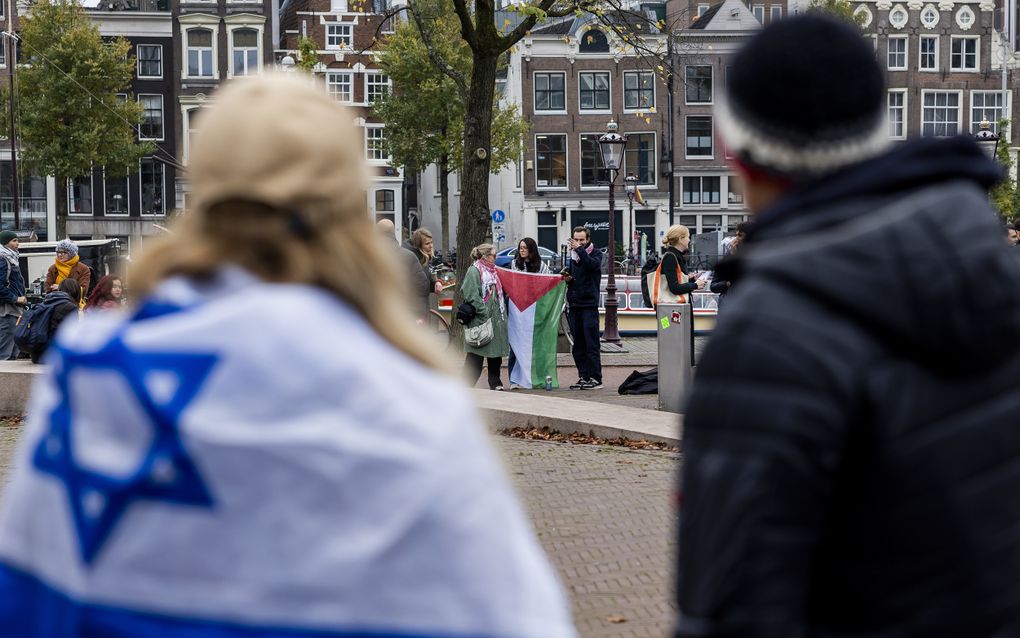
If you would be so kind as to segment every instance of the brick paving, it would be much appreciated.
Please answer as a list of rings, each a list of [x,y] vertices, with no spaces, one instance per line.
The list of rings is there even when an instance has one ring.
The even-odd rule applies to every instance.
[[[674,613],[672,602],[675,543],[674,491],[680,456],[672,453],[635,451],[616,447],[554,443],[497,438],[496,443],[539,536],[571,597],[576,626],[582,638],[662,638],[669,635]]]

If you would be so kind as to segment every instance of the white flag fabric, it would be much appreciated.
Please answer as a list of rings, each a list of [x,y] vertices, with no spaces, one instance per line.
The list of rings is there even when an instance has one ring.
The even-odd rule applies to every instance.
[[[129,320],[100,312],[63,331],[47,356],[50,368],[33,389],[29,418],[0,517],[0,634],[5,638],[139,638],[520,637],[551,638],[575,636],[564,595],[492,451],[469,395],[458,381],[429,371],[383,341],[356,313],[327,293],[305,286],[263,283],[238,270],[227,270],[214,282],[199,286],[178,278],[167,283]]]

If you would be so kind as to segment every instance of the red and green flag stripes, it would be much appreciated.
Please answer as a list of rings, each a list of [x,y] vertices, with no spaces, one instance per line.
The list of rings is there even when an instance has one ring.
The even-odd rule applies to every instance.
[[[556,368],[557,339],[566,286],[559,274],[543,275],[512,271],[500,268],[498,272],[504,290],[510,299],[508,321],[509,342],[516,358],[515,364],[510,370],[510,381],[524,388],[544,387],[546,376],[551,376],[553,387],[558,387]]]

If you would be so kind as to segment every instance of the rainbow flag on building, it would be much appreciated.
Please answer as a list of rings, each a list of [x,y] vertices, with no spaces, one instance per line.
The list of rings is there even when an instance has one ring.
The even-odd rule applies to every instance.
[[[544,387],[546,377],[551,376],[553,387],[559,387],[556,369],[557,340],[561,313],[563,308],[566,286],[560,275],[536,274],[499,269],[498,273],[503,287],[510,300],[508,319],[509,342],[516,358],[515,364],[510,370],[510,381],[524,388]]]

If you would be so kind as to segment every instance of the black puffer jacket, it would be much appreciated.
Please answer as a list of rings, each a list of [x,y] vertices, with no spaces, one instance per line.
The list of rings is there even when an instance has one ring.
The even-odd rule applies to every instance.
[[[985,191],[998,172],[971,140],[923,140],[905,144],[893,152],[803,189],[762,214],[743,247],[721,274],[735,283],[715,333],[700,362],[685,421],[678,588],[680,637],[859,638],[1003,638],[1020,636],[1020,257],[1005,247]]]

